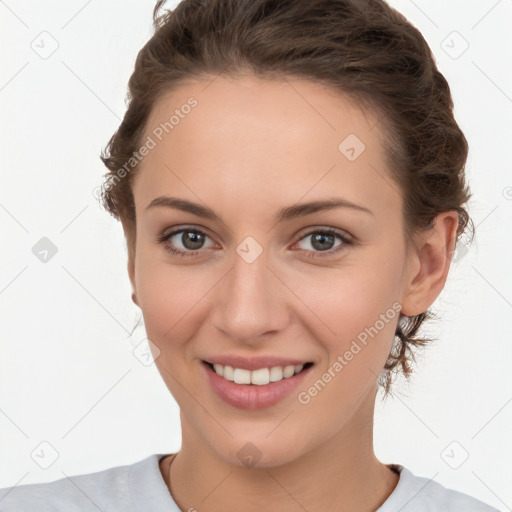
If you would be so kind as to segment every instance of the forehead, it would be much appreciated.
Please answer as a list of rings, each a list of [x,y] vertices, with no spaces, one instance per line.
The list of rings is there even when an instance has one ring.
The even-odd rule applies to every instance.
[[[392,183],[386,164],[384,135],[375,117],[363,109],[354,99],[314,82],[296,79],[266,80],[251,76],[232,78],[221,76],[185,83],[162,96],[155,104],[148,119],[143,141],[151,137],[155,145],[142,161],[134,185],[136,203],[143,200],[147,203],[157,195],[177,195],[177,189],[190,199],[215,196],[225,209],[224,199],[233,203],[235,196],[245,198],[245,209],[255,205],[247,204],[247,198],[270,201],[269,196],[276,197],[276,206],[338,193],[356,202],[380,204],[384,209],[393,204],[400,208],[398,187]]]

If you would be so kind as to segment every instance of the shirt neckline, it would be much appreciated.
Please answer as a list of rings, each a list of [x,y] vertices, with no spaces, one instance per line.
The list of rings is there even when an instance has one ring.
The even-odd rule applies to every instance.
[[[144,512],[148,510],[165,510],[169,512],[181,512],[170,492],[160,470],[159,464],[162,459],[176,453],[169,453],[165,454],[157,453],[149,456],[133,466],[129,480],[130,494],[135,510],[139,512]],[[375,512],[388,512],[389,507],[399,503],[403,490],[407,484],[409,473],[401,464],[386,464],[389,468],[399,475],[399,479],[397,484],[392,492],[385,501]]]
[[[148,510],[175,512],[181,512],[169,491],[159,467],[159,462],[165,457],[173,454],[167,454],[157,453],[149,456],[133,466],[129,480],[130,494],[134,509],[138,512],[145,512]]]

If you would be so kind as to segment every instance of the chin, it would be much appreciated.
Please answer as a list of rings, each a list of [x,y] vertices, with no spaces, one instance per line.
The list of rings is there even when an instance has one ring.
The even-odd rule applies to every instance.
[[[276,435],[275,439],[271,439],[272,434],[266,438],[268,430],[258,438],[253,438],[246,436],[230,439],[226,439],[223,443],[219,443],[217,438],[215,443],[211,448],[217,455],[221,459],[227,464],[243,468],[269,468],[281,466],[288,464],[292,462],[302,455],[303,451],[298,445],[297,440],[292,436],[282,436]]]

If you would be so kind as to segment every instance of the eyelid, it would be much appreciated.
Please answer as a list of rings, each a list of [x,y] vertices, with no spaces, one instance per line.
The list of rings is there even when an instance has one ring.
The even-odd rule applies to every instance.
[[[355,245],[356,241],[354,237],[344,230],[326,226],[310,226],[300,231],[304,231],[302,235],[295,234],[294,237],[299,236],[298,240],[292,245],[294,246],[306,238],[316,233],[330,234],[339,238],[343,242],[334,248],[324,251],[315,251],[304,249],[298,249],[309,257],[326,257],[335,255],[349,245]],[[187,231],[189,231],[201,234],[211,239],[216,244],[215,240],[208,234],[208,230],[198,225],[185,225],[183,226],[175,226],[166,230],[160,235],[158,235],[156,241],[164,244],[177,234]],[[201,256],[207,249],[203,248],[195,250],[187,250],[166,248],[166,250],[177,255],[186,256]]]
[[[319,231],[327,231],[331,230],[337,234],[345,237],[351,240],[355,241],[355,237],[345,230],[323,225],[314,225],[303,228],[294,234],[293,237],[300,236],[300,240],[306,236]],[[164,230],[162,234],[157,236],[157,240],[161,240],[162,238],[166,238],[177,233],[185,230],[196,231],[206,235],[213,239],[213,237],[209,235],[209,230],[201,225],[192,224],[194,225],[180,225]],[[300,235],[301,231],[304,234]],[[219,237],[221,241],[223,240]]]
[[[311,236],[316,233],[331,235],[340,239],[341,243],[333,248],[323,251],[316,251],[305,249],[298,249],[308,258],[313,259],[335,257],[348,248],[348,246],[353,246],[357,244],[353,236],[338,228],[326,227],[311,227],[310,225],[307,232],[298,239],[294,246],[298,244],[303,240]]]
[[[345,230],[329,226],[321,225],[314,226],[309,226],[300,230],[295,236],[300,236],[299,240],[301,240],[305,237],[314,233],[321,232],[328,232],[344,238],[351,241],[355,241],[355,237]]]
[[[178,226],[164,230],[162,234],[157,235],[156,241],[159,243],[164,243],[177,234],[188,231],[201,234],[208,238],[217,244],[213,238],[208,232],[205,228],[193,226]],[[190,250],[185,252],[190,252],[190,253],[202,251],[204,249],[199,249],[195,251]]]
[[[165,229],[161,234],[157,235],[157,241],[162,241],[171,237],[178,233],[185,231],[190,231],[197,232],[203,234],[213,240],[213,237],[209,234],[209,230],[203,226],[193,224],[195,225],[180,225],[174,226],[170,228]]]

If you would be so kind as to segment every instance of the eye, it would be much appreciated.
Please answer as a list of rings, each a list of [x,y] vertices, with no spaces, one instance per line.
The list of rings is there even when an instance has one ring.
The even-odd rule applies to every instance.
[[[199,256],[204,248],[205,240],[211,238],[202,231],[195,228],[181,228],[158,236],[157,242],[164,244],[165,249],[172,254],[182,257],[190,257]],[[305,251],[307,257],[320,257],[331,256],[346,248],[347,245],[353,245],[354,241],[345,234],[332,228],[326,228],[309,232],[299,240],[298,244],[302,243],[310,237],[311,241],[304,245],[312,247],[302,247],[301,250]],[[341,242],[334,246],[336,238]],[[209,247],[216,247],[215,242]]]
[[[194,228],[182,228],[168,233],[163,234],[157,238],[157,243],[163,243],[166,250],[173,254],[181,257],[198,256],[205,242],[209,237],[203,232]],[[213,243],[213,247],[215,247],[215,243]]]
[[[318,257],[331,256],[336,253],[345,249],[347,245],[353,245],[353,241],[348,236],[343,233],[331,228],[321,229],[310,232],[302,238],[298,243],[303,242],[309,239],[312,240],[304,245],[309,246],[310,247],[301,248],[306,251],[306,256],[311,257]],[[337,237],[341,241],[338,245],[334,245]]]

